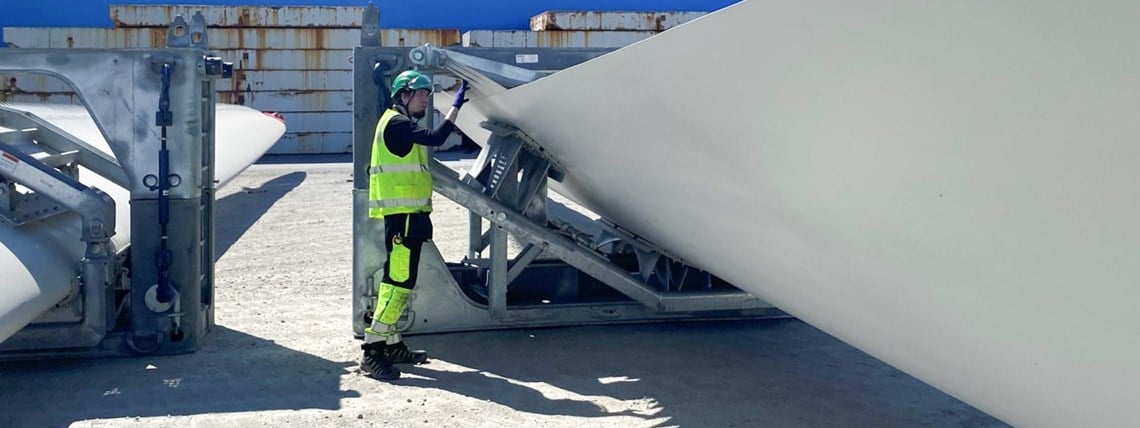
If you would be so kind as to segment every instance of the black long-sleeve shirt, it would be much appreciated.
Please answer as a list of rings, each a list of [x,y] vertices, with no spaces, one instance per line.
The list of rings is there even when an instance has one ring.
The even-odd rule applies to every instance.
[[[426,146],[437,147],[443,145],[456,126],[450,121],[444,120],[434,131],[422,127],[402,114],[392,118],[385,129],[383,135],[386,146],[391,153],[401,157],[405,156],[411,152],[414,143]]]

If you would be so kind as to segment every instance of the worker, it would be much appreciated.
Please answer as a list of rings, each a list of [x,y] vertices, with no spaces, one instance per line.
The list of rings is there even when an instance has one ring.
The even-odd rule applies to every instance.
[[[420,364],[428,359],[426,351],[411,351],[402,340],[396,324],[405,309],[411,292],[415,285],[422,244],[432,239],[433,226],[429,217],[431,211],[432,181],[429,169],[429,155],[427,147],[440,147],[455,128],[454,122],[460,109],[466,101],[467,82],[462,83],[444,120],[434,131],[421,127],[416,122],[427,114],[428,99],[434,87],[428,76],[410,69],[401,73],[393,80],[391,90],[393,105],[383,112],[376,127],[370,164],[369,199],[369,218],[384,220],[384,239],[387,255],[371,325],[365,329],[361,370],[372,377],[385,380],[399,379],[400,371],[394,364]]]

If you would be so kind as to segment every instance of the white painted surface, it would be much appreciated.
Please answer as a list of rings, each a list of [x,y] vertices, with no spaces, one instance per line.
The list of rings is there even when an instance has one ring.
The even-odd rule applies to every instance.
[[[80,220],[77,214],[67,213],[16,228],[0,223],[0,272],[4,272],[0,290],[0,343],[66,296],[77,271],[85,246],[80,240]],[[279,121],[247,107],[221,104],[216,107],[215,140],[216,152],[215,177],[219,182],[218,187],[223,186],[260,157],[285,132],[285,126]],[[84,107],[79,106],[25,104],[14,107],[34,113],[107,154],[114,155]],[[127,190],[81,167],[79,171],[80,182],[105,192],[116,201],[116,233],[111,240],[115,248],[121,248],[130,242],[130,196]]]
[[[474,137],[481,114],[522,127],[568,167],[562,190],[591,209],[841,339],[1012,424],[1030,426],[1140,426],[1140,310],[1140,185],[1140,56],[1135,55],[1140,4],[1131,1],[877,2],[765,1],[747,1],[542,80],[488,98],[472,92],[472,104],[460,114],[463,129]]]

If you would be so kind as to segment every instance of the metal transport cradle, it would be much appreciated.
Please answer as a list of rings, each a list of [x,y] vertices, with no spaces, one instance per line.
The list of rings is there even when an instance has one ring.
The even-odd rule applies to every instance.
[[[188,23],[181,16],[168,26],[167,49],[0,49],[0,71],[46,73],[69,83],[86,106],[0,104],[0,266],[4,271],[0,293],[0,359],[185,353],[196,350],[214,321],[214,190],[256,160],[285,131],[282,123],[244,106],[215,106],[215,81],[229,76],[232,66],[206,53],[205,23],[200,15]],[[228,134],[220,149],[215,144],[218,129]]]
[[[548,210],[548,180],[559,180],[566,171],[526,133],[507,124],[487,122],[481,125],[491,132],[471,170],[462,175],[435,160],[431,166],[434,190],[470,211],[468,254],[462,262],[446,263],[433,243],[426,243],[419,268],[420,282],[400,326],[409,334],[487,329],[687,319],[780,317],[786,315],[769,304],[671,256],[669,252],[603,219],[596,222],[568,209]],[[366,10],[360,46],[354,51],[354,315],[354,332],[360,337],[371,318],[384,256],[382,222],[368,218],[368,169],[376,118],[391,103],[387,88],[392,77],[411,66],[435,75],[437,85],[466,78],[485,92],[491,87],[506,90],[607,53],[613,49],[560,48],[401,48],[379,47],[376,8]],[[508,234],[524,245],[517,255],[508,254]]]

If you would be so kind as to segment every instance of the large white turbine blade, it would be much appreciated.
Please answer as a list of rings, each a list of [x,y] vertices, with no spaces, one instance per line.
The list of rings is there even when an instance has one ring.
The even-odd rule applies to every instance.
[[[566,167],[563,191],[590,209],[855,346],[1012,424],[1035,426],[1140,426],[1140,310],[1140,184],[1140,55],[1136,55],[1140,3],[1129,1],[1072,2],[1068,1],[751,1],[742,2],[608,55],[496,95],[477,97],[460,113],[463,130],[475,134],[480,115],[521,127]]]

